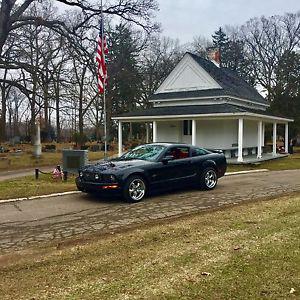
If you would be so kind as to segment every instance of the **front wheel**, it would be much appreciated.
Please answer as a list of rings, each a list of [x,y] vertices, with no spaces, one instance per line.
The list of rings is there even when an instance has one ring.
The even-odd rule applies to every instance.
[[[200,183],[202,188],[203,188],[206,190],[211,190],[215,188],[217,184],[218,178],[216,172],[214,168],[206,168],[203,172],[201,176]]]
[[[141,176],[135,175],[129,177],[126,182],[123,191],[123,195],[126,201],[129,202],[135,203],[140,201],[145,197],[146,193],[146,185],[145,181]]]

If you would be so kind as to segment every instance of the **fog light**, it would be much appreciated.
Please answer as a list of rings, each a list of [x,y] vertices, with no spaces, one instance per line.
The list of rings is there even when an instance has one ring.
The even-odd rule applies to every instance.
[[[116,177],[113,175],[109,175],[109,178],[111,182],[115,182],[116,181]]]

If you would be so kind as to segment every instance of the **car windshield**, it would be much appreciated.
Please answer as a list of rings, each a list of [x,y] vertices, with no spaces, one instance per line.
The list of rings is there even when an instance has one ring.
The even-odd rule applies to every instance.
[[[152,161],[156,160],[166,147],[161,145],[143,145],[138,147],[137,147],[130,151],[124,154],[120,159],[124,160],[135,159],[139,159],[143,160]]]

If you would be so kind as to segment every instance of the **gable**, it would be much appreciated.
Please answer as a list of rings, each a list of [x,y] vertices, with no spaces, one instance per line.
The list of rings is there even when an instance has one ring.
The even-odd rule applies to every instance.
[[[186,54],[157,90],[156,93],[164,93],[186,91],[204,90],[215,89],[222,89],[222,87],[188,54]]]

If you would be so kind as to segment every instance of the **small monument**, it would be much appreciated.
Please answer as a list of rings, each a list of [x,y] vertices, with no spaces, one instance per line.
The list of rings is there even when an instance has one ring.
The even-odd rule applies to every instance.
[[[40,158],[42,151],[41,140],[40,129],[40,125],[38,121],[36,124],[36,134],[34,146],[34,157],[36,158]]]
[[[76,174],[81,167],[85,166],[88,162],[88,150],[75,150],[63,149],[62,153],[63,155],[63,170],[68,172],[69,173],[74,173]]]

